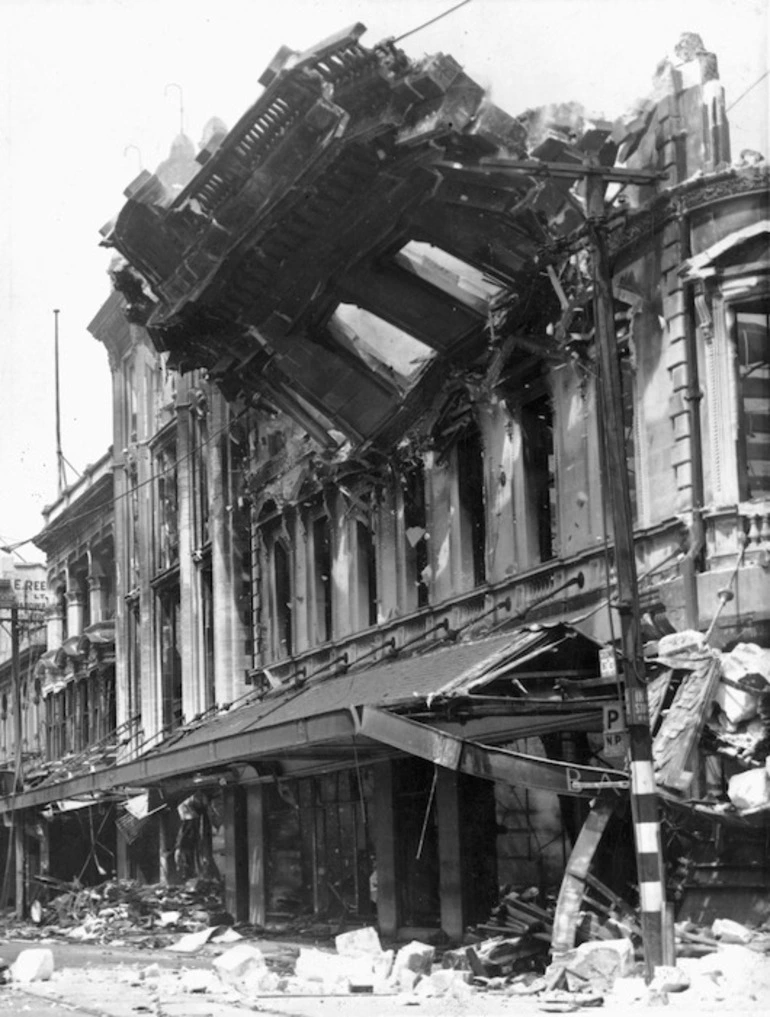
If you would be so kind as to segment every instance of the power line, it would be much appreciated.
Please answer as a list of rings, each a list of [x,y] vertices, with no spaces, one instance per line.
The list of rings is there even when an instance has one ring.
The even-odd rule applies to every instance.
[[[728,112],[761,82],[766,77],[770,74],[770,69],[768,69],[751,85],[728,106],[726,108],[726,112]]]
[[[155,482],[159,477],[168,475],[175,470],[177,466],[194,455],[202,448],[209,444],[225,432],[248,412],[248,408],[243,410],[192,448],[184,455],[176,459],[165,468],[133,486],[121,494],[114,497],[110,505],[113,506],[122,499],[129,497],[142,488]],[[104,511],[104,506],[97,506],[89,510],[73,515],[68,519],[68,523],[84,521]],[[0,546],[0,550],[13,554],[18,548],[34,541],[43,531],[38,531],[33,536],[6,546]]]
[[[471,0],[462,0],[462,2],[411,30],[394,39],[393,42],[398,43],[410,36],[446,17],[457,10],[471,2]]]

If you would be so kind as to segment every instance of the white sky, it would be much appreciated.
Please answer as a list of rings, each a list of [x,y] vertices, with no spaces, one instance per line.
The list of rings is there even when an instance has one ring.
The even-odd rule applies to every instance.
[[[106,268],[111,253],[99,247],[98,229],[122,207],[123,190],[143,166],[151,170],[165,157],[180,123],[177,84],[183,88],[186,131],[197,145],[205,122],[214,114],[231,126],[260,93],[257,78],[282,43],[301,51],[358,20],[366,25],[365,45],[406,32],[453,6],[454,0],[0,0],[0,544],[24,539],[41,530],[41,509],[56,497],[53,346],[53,309],[59,307],[63,454],[79,470],[100,457],[111,443],[111,382],[105,351],[85,329],[109,292]],[[613,119],[648,92],[655,65],[673,47],[682,31],[696,31],[717,55],[729,105],[765,72],[770,41],[767,0],[471,0],[470,4],[402,42],[412,57],[440,50],[452,53],[506,111],[514,115],[531,106],[574,99]],[[734,154],[749,146],[768,154],[768,81],[767,77],[730,112]],[[24,556],[38,556],[27,544]]]

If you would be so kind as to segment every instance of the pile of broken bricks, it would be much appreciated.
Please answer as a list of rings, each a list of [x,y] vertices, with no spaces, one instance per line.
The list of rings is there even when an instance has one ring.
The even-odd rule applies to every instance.
[[[473,962],[503,971],[509,963],[505,937],[444,953],[439,959],[433,946],[415,940],[396,950],[383,949],[375,928],[357,929],[335,937],[335,951],[301,947],[291,965],[276,964],[252,942],[242,941],[225,949],[206,967],[169,971],[154,964],[133,973],[120,970],[136,991],[151,991],[171,998],[191,992],[211,999],[234,1000],[253,1007],[268,997],[338,996],[354,994],[400,997],[407,1003],[441,996],[457,1007],[481,991],[509,998],[530,997],[534,1007],[547,1012],[568,1012],[601,1006],[665,1004],[672,993],[685,993],[688,1007],[744,1000],[748,1010],[756,1000],[770,1002],[770,969],[766,955],[770,950],[770,934],[763,929],[754,930],[725,919],[697,932],[686,922],[676,928],[679,946],[687,943],[709,949],[703,956],[678,957],[675,967],[658,967],[650,984],[645,979],[630,939],[588,941],[553,958],[541,975],[534,971],[493,976],[474,973]],[[105,971],[55,970],[52,949],[23,950],[13,965],[0,972],[2,979],[21,988],[43,981],[66,1000],[77,979],[94,981],[110,977]]]
[[[194,933],[206,928],[233,925],[233,918],[224,910],[221,884],[212,880],[193,879],[181,885],[155,884],[141,884],[133,880],[111,880],[93,887],[46,878],[36,877],[48,893],[48,902],[35,901],[31,907],[32,923],[26,927],[14,922],[13,938],[38,939],[42,933],[47,938],[60,937],[82,942],[119,945],[128,941],[134,946],[155,949],[169,946],[183,933]]]

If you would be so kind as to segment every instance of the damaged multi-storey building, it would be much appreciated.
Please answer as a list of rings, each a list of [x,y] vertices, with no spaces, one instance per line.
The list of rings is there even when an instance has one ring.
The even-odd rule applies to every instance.
[[[636,875],[622,732],[604,723],[624,694],[617,676],[616,574],[597,375],[590,229],[601,228],[610,260],[642,620],[671,886],[706,910],[738,861],[765,887],[761,855],[770,794],[761,792],[767,741],[770,486],[768,172],[751,152],[733,160],[716,58],[692,35],[658,69],[653,97],[623,122],[589,122],[571,107],[512,116],[497,108],[449,55],[412,61],[391,41],[367,49],[358,25],[304,54],[282,49],[260,79],[265,91],[231,130],[213,119],[199,151],[182,136],[157,172],[140,174],[102,242],[115,251],[114,291],[90,327],[109,352],[113,383],[115,725],[110,762],[94,766],[78,746],[1,807],[28,817],[58,801],[112,802],[117,872],[155,881],[218,867],[233,917],[259,925],[302,913],[375,919],[383,934],[441,928],[452,940],[488,916],[502,885],[556,893],[577,844],[602,882],[634,903]],[[585,180],[588,174],[610,177],[601,223],[586,219]],[[76,604],[72,575],[55,564],[51,592]],[[730,803],[729,780],[753,774],[752,802]],[[598,836],[579,839],[589,813]]]

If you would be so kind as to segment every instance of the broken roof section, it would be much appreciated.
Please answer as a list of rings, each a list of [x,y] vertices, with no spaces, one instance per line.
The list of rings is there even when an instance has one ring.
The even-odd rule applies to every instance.
[[[438,165],[458,171],[490,155],[517,159],[526,153],[526,127],[492,104],[450,55],[439,54],[414,62],[389,40],[368,49],[359,42],[365,28],[358,24],[302,55],[283,49],[262,77],[265,92],[228,134],[218,133],[198,155],[199,170],[170,203],[168,191],[156,177],[141,176],[126,192],[128,200],[103,241],[126,259],[113,275],[134,319],[145,324],[152,339],[178,369],[207,368],[228,395],[263,393],[318,436],[338,430],[354,441],[376,440],[386,428],[391,437],[419,402],[419,386],[454,358],[466,362],[485,348],[489,310],[551,233],[571,229],[579,214],[564,182],[509,175],[498,181],[463,181]]]

